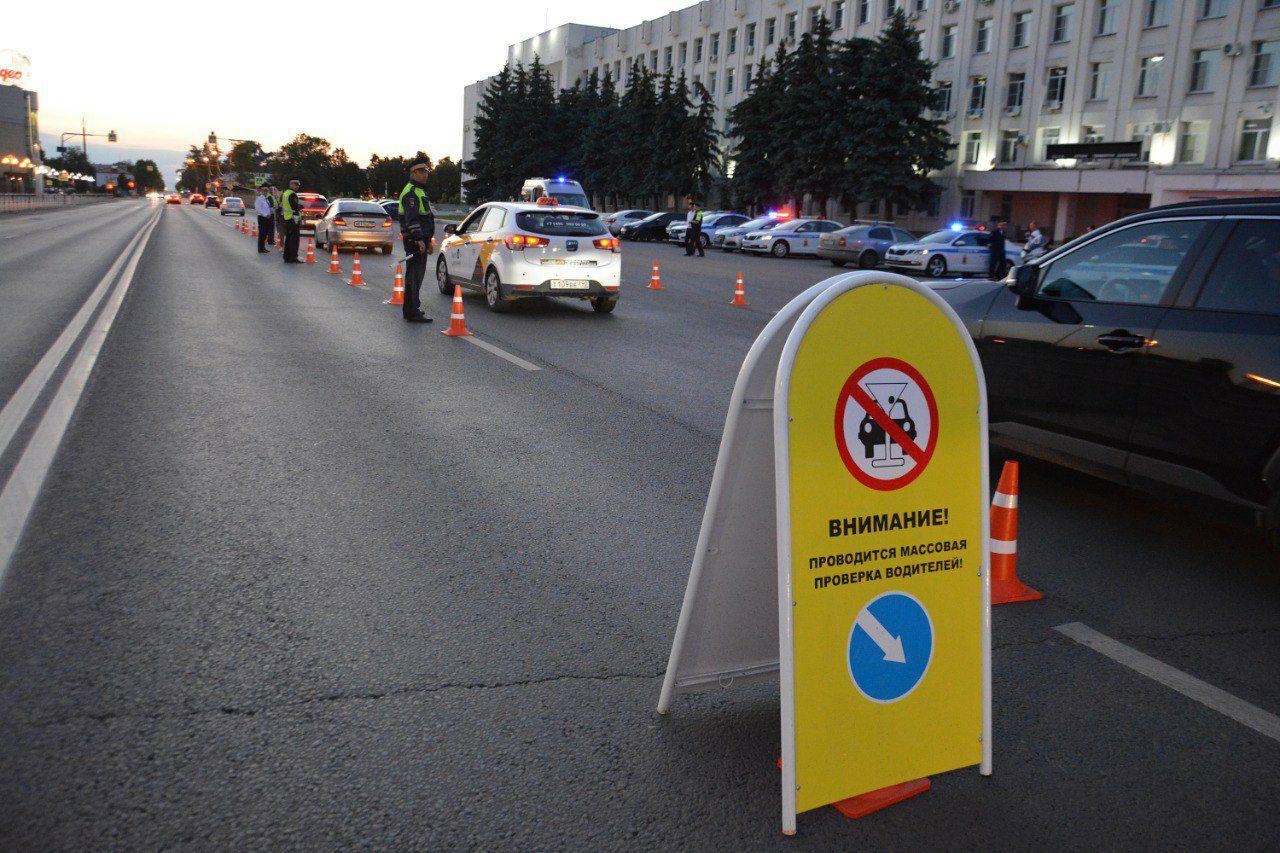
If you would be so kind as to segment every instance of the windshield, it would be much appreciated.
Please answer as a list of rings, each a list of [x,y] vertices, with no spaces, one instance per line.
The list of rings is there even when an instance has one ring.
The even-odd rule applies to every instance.
[[[948,229],[934,232],[920,239],[918,242],[930,244],[948,244],[957,237],[955,232]]]
[[[581,212],[522,211],[517,213],[516,224],[520,230],[536,234],[552,236],[595,236],[607,234],[607,230],[597,214]]]
[[[569,206],[590,207],[584,194],[574,193],[549,193],[550,197],[556,199],[559,204]]]

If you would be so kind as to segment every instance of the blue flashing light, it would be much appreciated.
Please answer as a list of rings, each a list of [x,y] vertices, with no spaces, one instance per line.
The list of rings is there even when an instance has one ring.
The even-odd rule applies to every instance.
[[[950,224],[950,230],[958,232],[964,229],[962,223],[957,221]]]
[[[558,183],[565,183],[566,181],[566,177],[562,175],[557,177],[557,179],[556,179]]]

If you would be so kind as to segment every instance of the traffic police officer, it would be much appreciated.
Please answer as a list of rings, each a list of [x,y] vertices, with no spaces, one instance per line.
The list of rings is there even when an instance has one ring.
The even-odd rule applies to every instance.
[[[408,256],[402,314],[406,321],[429,323],[431,319],[422,314],[420,306],[420,288],[426,272],[435,232],[434,216],[424,188],[431,169],[428,163],[417,163],[410,168],[410,181],[406,184],[399,197],[401,232],[404,248]]]
[[[289,181],[288,187],[281,196],[280,203],[280,210],[283,223],[283,244],[284,263],[299,263],[298,256],[300,232],[301,205],[297,190],[300,186],[300,181],[294,179]]]
[[[704,213],[699,204],[690,198],[688,202],[689,210],[687,217],[687,228],[685,234],[685,256],[692,256],[695,250],[700,257],[705,257],[705,252],[702,243],[702,225]]]

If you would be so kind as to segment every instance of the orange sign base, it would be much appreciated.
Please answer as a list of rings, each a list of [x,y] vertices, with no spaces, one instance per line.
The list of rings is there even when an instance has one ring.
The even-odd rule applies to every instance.
[[[890,786],[833,803],[833,807],[846,817],[853,819],[860,818],[879,810],[925,792],[931,788],[931,780],[927,777],[922,778]]]

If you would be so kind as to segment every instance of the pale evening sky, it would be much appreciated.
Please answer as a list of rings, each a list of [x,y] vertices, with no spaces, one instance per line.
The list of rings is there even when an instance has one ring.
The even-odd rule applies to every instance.
[[[30,57],[31,87],[40,94],[41,129],[46,139],[80,127],[81,113],[87,116],[90,131],[115,128],[120,134],[119,148],[184,150],[214,130],[223,138],[254,138],[272,150],[301,130],[322,136],[363,164],[371,153],[410,154],[419,148],[436,157],[461,155],[462,87],[499,70],[508,45],[568,21],[623,28],[689,4],[676,0],[521,2],[517,0],[479,0],[455,2],[323,2],[290,4],[261,2],[190,5],[152,2],[112,2],[82,26],[25,26],[10,28],[0,44]],[[113,145],[90,139],[93,160],[110,163]]]

